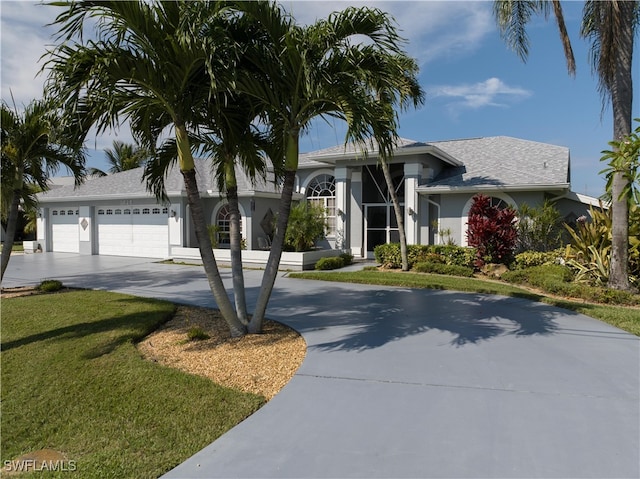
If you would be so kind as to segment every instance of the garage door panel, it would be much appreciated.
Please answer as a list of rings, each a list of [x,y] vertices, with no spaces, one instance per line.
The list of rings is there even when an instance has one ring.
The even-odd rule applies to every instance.
[[[67,215],[68,214],[61,215],[58,210],[53,210],[51,218],[51,223],[52,251],[57,252],[79,253],[79,231],[78,218],[75,214]]]
[[[152,257],[166,257],[168,253],[168,221],[166,213],[157,214],[98,214],[98,253],[105,255]],[[144,207],[131,207],[128,211],[144,211]],[[108,211],[117,212],[116,208],[100,209],[104,213]]]

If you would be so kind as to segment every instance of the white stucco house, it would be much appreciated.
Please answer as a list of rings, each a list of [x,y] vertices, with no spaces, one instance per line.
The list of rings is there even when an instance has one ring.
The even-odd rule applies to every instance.
[[[493,198],[493,202],[517,207],[524,203],[535,207],[547,199],[552,200],[568,223],[586,213],[590,204],[598,204],[595,199],[570,192],[570,155],[569,148],[508,137],[489,137],[427,143],[404,139],[400,141],[390,167],[403,210],[408,242],[412,244],[436,244],[450,241],[466,246],[466,223],[472,197],[480,192]],[[58,187],[40,195],[40,214],[37,238],[43,251],[69,252],[88,255],[111,255],[174,258],[192,255],[197,247],[181,175],[176,169],[166,178],[166,189],[171,203],[159,205],[141,181],[142,169],[135,169],[88,181],[77,189],[70,185]],[[351,144],[300,154],[294,199],[322,203],[327,211],[329,229],[321,247],[349,251],[356,257],[371,257],[375,245],[399,240],[393,209],[374,146],[365,155]],[[238,175],[242,233],[249,252],[268,249],[271,218],[278,208],[279,188],[269,179],[252,185],[239,169]],[[228,227],[228,211],[205,160],[197,160],[198,180],[205,212],[211,223],[218,226],[220,247],[224,249]]]

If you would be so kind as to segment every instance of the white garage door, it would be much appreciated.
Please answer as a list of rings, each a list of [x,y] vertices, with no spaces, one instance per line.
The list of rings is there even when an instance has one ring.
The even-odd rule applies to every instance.
[[[115,206],[113,207],[99,208],[97,212],[98,235],[98,254],[103,255],[130,256],[142,257],[163,258],[168,256],[168,221],[167,208],[139,206]]]
[[[57,252],[62,252],[79,253],[79,235],[78,212],[74,209],[53,209],[51,212],[51,227],[52,251]]]

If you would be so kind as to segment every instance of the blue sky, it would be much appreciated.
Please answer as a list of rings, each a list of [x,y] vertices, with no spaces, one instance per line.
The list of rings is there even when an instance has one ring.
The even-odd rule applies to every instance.
[[[492,3],[483,1],[390,1],[370,2],[366,5],[379,7],[393,16],[407,41],[406,50],[417,59],[421,68],[420,81],[426,93],[426,103],[418,110],[410,110],[401,116],[400,136],[421,141],[431,141],[504,135],[570,147],[572,190],[598,197],[604,190],[604,180],[598,173],[604,166],[598,159],[612,137],[611,109],[607,106],[602,116],[602,104],[588,59],[588,44],[578,36],[583,2],[563,2],[568,29],[572,40],[577,66],[576,78],[569,78],[555,22],[537,18],[528,28],[531,44],[529,59],[525,65],[501,40],[491,11]],[[1,26],[1,81],[2,99],[11,103],[11,91],[18,107],[40,96],[44,77],[36,75],[40,68],[39,58],[52,43],[52,29],[44,27],[60,9],[27,1],[14,2],[1,0],[0,4]],[[303,24],[350,5],[362,5],[366,3],[347,1],[289,1],[280,2]],[[344,125],[318,122],[301,143],[302,151],[308,151],[335,145],[344,141]],[[87,144],[91,166],[105,168],[103,149],[109,147],[114,138],[131,141],[130,132],[123,128],[117,132],[99,137],[92,136]],[[640,117],[638,79],[635,75],[633,118]],[[635,72],[639,72],[636,55]]]

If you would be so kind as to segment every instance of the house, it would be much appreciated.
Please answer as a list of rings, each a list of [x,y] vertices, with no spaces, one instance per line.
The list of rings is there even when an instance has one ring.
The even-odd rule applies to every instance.
[[[508,137],[489,137],[425,143],[401,138],[389,166],[403,212],[408,244],[436,244],[450,242],[466,246],[466,222],[473,195],[480,193],[490,196],[495,205],[540,205],[546,199],[552,200],[568,223],[587,213],[590,204],[598,204],[595,199],[573,193],[570,189],[570,156],[568,148]],[[63,186],[39,195],[38,241],[44,250],[90,254],[174,258],[198,254],[181,174],[176,169],[171,171],[165,181],[169,204],[159,204],[141,181],[141,168],[91,180],[79,187]],[[399,241],[398,230],[390,197],[378,160],[375,143],[365,152],[351,144],[300,154],[294,199],[322,204],[327,211],[328,227],[326,238],[320,246],[335,250],[347,250],[357,257],[371,257],[375,246],[382,243]],[[272,176],[253,184],[239,168],[237,172],[242,234],[249,251],[267,250],[275,212],[278,208],[279,189]],[[197,177],[205,214],[212,225],[216,225],[219,249],[228,244],[229,218],[228,209],[205,160],[197,160]]]

